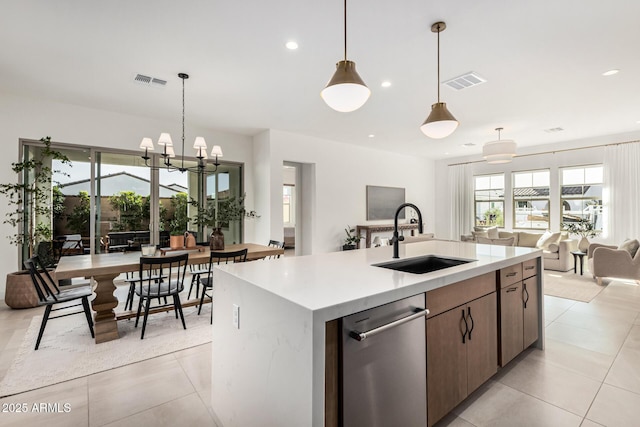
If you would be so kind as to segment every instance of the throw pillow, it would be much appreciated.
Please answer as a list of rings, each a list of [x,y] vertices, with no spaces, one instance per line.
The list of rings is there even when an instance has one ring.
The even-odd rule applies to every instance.
[[[514,238],[515,237],[505,238],[498,238],[494,239],[483,237],[478,237],[477,239],[477,243],[484,244],[498,245],[505,246],[513,246]]]
[[[514,241],[513,245],[518,247],[519,243],[518,239],[519,237],[519,233],[517,232],[499,231],[499,238],[506,238],[513,237]]]
[[[554,253],[559,252],[559,244],[553,243],[551,244],[549,244],[547,248],[548,251]]]
[[[630,253],[632,259],[633,258],[635,257],[636,253],[640,247],[640,242],[636,239],[632,239],[634,240],[626,239],[618,248],[618,250],[625,250]]]
[[[559,232],[553,233],[547,230],[539,239],[536,244],[536,248],[548,250],[548,246],[551,244],[557,244],[560,238],[561,233]]]
[[[522,247],[532,247],[530,248],[536,247],[537,242],[540,238],[541,234],[537,233],[520,232],[519,235],[519,241],[518,245]]]
[[[477,237],[482,237],[487,238],[489,237],[487,232],[485,231],[472,231],[472,234],[475,239],[479,238]]]
[[[499,237],[499,232],[497,227],[494,227],[487,229],[488,238],[493,239],[498,239]]]

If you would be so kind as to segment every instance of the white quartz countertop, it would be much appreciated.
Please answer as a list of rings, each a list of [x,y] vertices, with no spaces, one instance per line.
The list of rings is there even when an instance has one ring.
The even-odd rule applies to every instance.
[[[468,263],[424,274],[412,274],[371,265],[393,260],[391,246],[295,257],[291,257],[220,266],[220,269],[256,286],[277,295],[328,319],[339,317],[463,280],[527,260],[541,256],[541,251],[534,248],[512,247],[448,241],[433,240],[400,245],[400,259],[412,258],[430,254],[446,257],[475,260]],[[219,278],[224,280],[224,274]]]

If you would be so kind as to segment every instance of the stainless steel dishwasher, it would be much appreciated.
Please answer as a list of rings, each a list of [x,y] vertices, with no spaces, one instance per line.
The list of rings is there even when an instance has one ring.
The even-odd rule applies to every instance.
[[[400,300],[342,318],[342,418],[344,427],[375,426],[375,427],[418,426],[423,427],[427,425],[426,408],[426,350],[425,317],[428,312],[425,307],[425,294],[421,294]]]

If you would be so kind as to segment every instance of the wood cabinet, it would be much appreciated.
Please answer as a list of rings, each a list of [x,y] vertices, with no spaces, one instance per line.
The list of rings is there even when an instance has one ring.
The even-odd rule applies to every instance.
[[[431,291],[427,293],[427,305],[431,311],[427,321],[427,417],[429,426],[434,424],[448,413],[471,393],[497,372],[498,359],[497,350],[497,304],[495,272],[481,276]]]
[[[525,349],[538,340],[538,321],[539,317],[538,306],[538,274],[539,268],[538,263],[539,257],[507,268],[501,269],[499,273],[500,341],[500,366],[504,366],[513,359]]]

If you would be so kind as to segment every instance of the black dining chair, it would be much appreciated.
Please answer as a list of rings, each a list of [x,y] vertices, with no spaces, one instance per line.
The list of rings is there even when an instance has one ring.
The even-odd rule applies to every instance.
[[[212,274],[214,265],[245,262],[247,257],[248,249],[245,248],[237,251],[221,252],[211,251],[209,259],[209,267],[205,277],[200,277],[200,282],[203,287],[198,310],[198,315],[200,315],[205,296],[206,296],[212,299],[212,293],[207,293],[207,291],[213,289],[213,279]],[[212,318],[213,308],[211,311],[211,318],[210,322],[212,323]]]
[[[137,328],[143,304],[145,309],[141,335],[142,340],[144,337],[150,307],[151,300],[157,299],[159,305],[152,308],[173,307],[177,319],[179,314],[184,330],[186,327],[179,294],[184,288],[184,279],[186,272],[188,257],[188,253],[171,256],[151,257],[140,256],[139,279],[136,283],[135,292],[139,298],[138,308],[136,318],[135,326]],[[172,297],[173,303],[166,303],[166,297]],[[164,297],[165,303],[160,302]]]
[[[271,247],[282,249],[284,249],[286,243],[278,241],[274,240],[269,240],[268,246]],[[280,258],[280,254],[276,255],[273,255],[265,257],[265,259],[275,259]]]
[[[92,338],[95,338],[91,313],[88,299],[92,294],[91,286],[82,286],[70,289],[60,290],[46,269],[38,269],[39,260],[34,257],[23,262],[24,266],[29,272],[39,300],[38,306],[46,306],[35,347],[35,350],[38,350],[48,320],[64,317],[71,315],[83,313],[85,314]],[[76,311],[68,312],[68,309],[81,305],[83,306],[83,311]],[[65,310],[65,313],[55,316],[51,316],[52,311]],[[79,303],[70,305],[69,306],[68,302],[80,300]],[[61,306],[53,308],[57,305]]]

